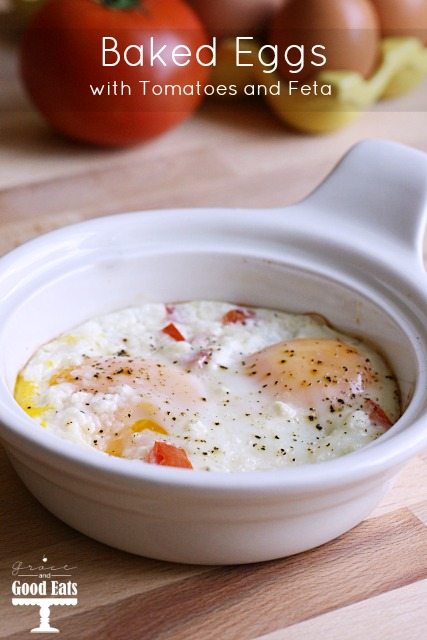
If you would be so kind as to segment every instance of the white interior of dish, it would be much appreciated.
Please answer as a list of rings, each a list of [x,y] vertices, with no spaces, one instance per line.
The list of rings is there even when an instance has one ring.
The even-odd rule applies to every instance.
[[[291,265],[286,262],[228,252],[182,251],[170,253],[159,251],[105,258],[104,252],[98,256],[94,253],[81,260],[65,259],[60,268],[54,262],[44,270],[42,276],[36,273],[16,286],[3,314],[3,324],[0,332],[1,376],[12,392],[18,371],[41,344],[91,317],[147,301],[180,301],[200,299],[214,299],[297,312],[315,312],[324,315],[335,327],[371,341],[387,358],[397,376],[405,407],[413,392],[418,376],[416,337],[405,319],[377,294],[368,297],[362,285],[359,291],[340,282],[339,274],[333,278],[313,270]]]

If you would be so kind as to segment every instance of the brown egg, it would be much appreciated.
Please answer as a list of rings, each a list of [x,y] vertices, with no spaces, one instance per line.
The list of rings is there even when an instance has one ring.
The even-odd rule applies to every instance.
[[[380,37],[378,16],[370,0],[285,0],[283,7],[273,19],[269,37],[270,44],[278,45],[280,49],[279,73],[288,80],[301,80],[314,75],[322,70],[350,70],[358,72],[366,78],[370,76],[379,62],[379,51]],[[290,73],[291,67],[284,57],[284,52],[290,45],[304,45],[305,59],[304,68],[298,73]],[[324,44],[327,61],[324,66],[314,66],[322,60],[312,54],[312,48]],[[299,54],[296,50],[289,53],[288,59],[295,64]]]
[[[202,20],[207,30],[214,36],[221,38],[239,35],[246,36],[255,36],[265,28],[272,16],[279,8],[283,4],[283,0],[190,0],[190,2]]]
[[[403,36],[416,37],[422,40],[423,43],[427,45],[427,0],[371,0],[379,15],[382,35],[386,37],[391,36]]]

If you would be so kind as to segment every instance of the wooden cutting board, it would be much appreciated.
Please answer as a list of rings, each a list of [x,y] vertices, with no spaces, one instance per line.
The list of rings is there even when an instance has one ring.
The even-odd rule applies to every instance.
[[[409,463],[386,498],[368,520],[334,542],[295,557],[262,564],[237,567],[191,567],[158,562],[122,553],[86,538],[51,516],[23,487],[0,448],[0,613],[0,638],[24,639],[38,622],[37,608],[11,606],[11,567],[14,562],[39,564],[44,554],[58,565],[72,564],[79,590],[77,607],[53,607],[51,621],[66,639],[158,640],[384,640],[425,640],[427,633],[427,453]],[[73,144],[52,135],[27,104],[17,79],[14,47],[0,48],[0,254],[42,232],[72,222],[107,213],[135,209],[186,206],[284,206],[306,195],[355,141],[372,136],[398,140],[427,151],[427,84],[400,100],[377,108],[351,127],[328,137],[310,138],[287,132],[259,103],[212,103],[180,128],[144,146],[124,151],[100,151]]]

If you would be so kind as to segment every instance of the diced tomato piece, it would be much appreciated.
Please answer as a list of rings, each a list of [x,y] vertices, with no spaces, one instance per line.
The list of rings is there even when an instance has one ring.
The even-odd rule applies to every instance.
[[[237,323],[246,324],[246,320],[253,318],[255,315],[254,311],[238,309],[233,309],[224,314],[222,320],[223,324],[235,324]]]
[[[152,448],[149,452],[146,460],[148,463],[166,466],[185,468],[193,468],[191,463],[184,449],[163,441],[155,441],[155,442]]]
[[[162,329],[162,332],[168,335],[173,339],[176,341],[185,341],[186,339],[178,329],[173,323],[170,323]]]
[[[367,400],[365,404],[365,408],[372,423],[376,425],[386,429],[390,428],[393,424],[383,410],[378,404],[371,400]]]

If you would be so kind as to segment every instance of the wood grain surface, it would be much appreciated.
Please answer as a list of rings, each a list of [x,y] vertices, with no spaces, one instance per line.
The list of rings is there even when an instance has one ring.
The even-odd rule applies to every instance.
[[[22,485],[2,451],[0,455],[0,638],[24,639],[38,622],[35,608],[11,606],[11,564],[17,561],[39,563],[44,553],[58,565],[73,563],[79,588],[78,607],[54,607],[50,618],[64,638],[131,640],[377,640],[424,640],[427,630],[427,453],[408,463],[393,488],[369,519],[338,540],[298,556],[273,562],[237,567],[194,567],[158,562],[125,554],[88,539],[51,516]],[[285,130],[259,102],[207,103],[196,116],[179,128],[150,143],[123,151],[96,150],[68,142],[52,134],[28,104],[18,81],[15,45],[5,42],[0,47],[0,254],[40,233],[79,220],[126,210],[183,206],[282,207],[303,197],[326,175],[339,158],[355,141],[370,137],[382,137],[403,142],[427,151],[427,84],[400,99],[377,107],[349,128],[325,137],[307,137]]]

